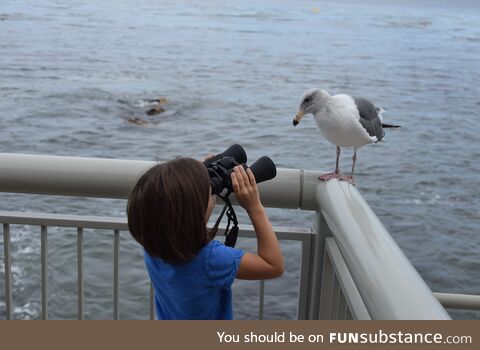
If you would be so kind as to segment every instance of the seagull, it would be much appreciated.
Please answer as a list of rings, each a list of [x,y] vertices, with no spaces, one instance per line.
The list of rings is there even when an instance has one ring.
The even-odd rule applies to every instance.
[[[384,136],[384,132],[383,128],[397,128],[401,126],[382,123],[382,113],[385,111],[381,108],[375,107],[373,103],[364,98],[358,97],[354,97],[344,94],[331,95],[325,90],[317,88],[307,90],[303,95],[298,112],[293,120],[293,126],[298,125],[303,116],[307,114],[313,114],[315,120],[318,127],[325,138],[332,143],[336,145],[336,167],[334,172],[326,174],[320,176],[319,179],[326,181],[334,178],[354,184],[353,178],[356,159],[357,149],[364,145],[381,141]],[[339,159],[341,147],[354,147],[352,170],[350,176],[346,176],[341,173],[339,167]]]

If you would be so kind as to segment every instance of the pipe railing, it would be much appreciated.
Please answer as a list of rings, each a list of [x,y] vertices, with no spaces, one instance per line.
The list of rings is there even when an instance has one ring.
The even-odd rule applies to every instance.
[[[0,221],[3,225],[5,257],[5,291],[6,319],[12,319],[12,286],[10,255],[10,238],[12,225],[25,225],[39,227],[41,239],[41,305],[41,319],[48,319],[49,294],[48,289],[47,236],[49,227],[62,227],[77,228],[77,319],[84,319],[84,307],[83,238],[84,229],[97,229],[113,231],[113,317],[114,321],[120,319],[120,297],[119,278],[120,244],[120,234],[128,232],[127,218],[122,218],[68,215],[60,214],[30,213],[0,211]],[[275,231],[279,241],[288,240],[300,242],[302,251],[300,266],[300,272],[297,309],[297,315],[299,319],[307,319],[307,293],[309,274],[309,263],[312,252],[312,240],[313,232],[307,229],[275,227]],[[263,319],[264,311],[264,303],[265,285],[264,281],[259,281],[260,294],[258,311],[259,319]],[[255,237],[255,232],[252,225],[240,225],[239,237],[250,238]],[[149,313],[150,319],[154,319],[154,296],[152,286],[150,283],[150,292]],[[222,226],[219,231],[223,231]]]
[[[480,311],[480,295],[474,295],[450,293],[445,293],[435,292],[434,295],[445,308],[457,309],[474,310]]]
[[[328,181],[319,184],[317,191],[320,210],[340,250],[369,313],[373,319],[450,319],[449,315],[434,296],[429,288],[385,228],[357,190],[346,182]]]
[[[316,318],[319,314],[319,300],[324,281],[322,274],[326,237],[332,237],[328,254],[332,263],[339,261],[345,267],[334,271],[338,276],[337,282],[339,286],[356,286],[371,319],[448,319],[449,316],[357,190],[348,183],[335,181],[319,182],[320,172],[278,168],[276,179],[258,185],[265,206],[280,208],[295,208],[318,211],[318,222],[324,222],[313,233],[311,242],[303,246],[302,263],[302,283],[309,287],[303,289],[299,303],[299,317]],[[126,198],[139,176],[157,162],[145,161],[51,156],[0,153],[0,192],[5,192],[112,198]],[[95,218],[96,226],[120,231],[126,227],[123,219]],[[23,222],[38,225],[38,220],[29,220],[29,214],[24,214]],[[88,217],[78,216],[78,227],[83,227],[82,220],[91,221]],[[348,298],[356,293],[341,292],[334,295]],[[344,304],[342,299],[339,310],[343,312]],[[346,270],[350,276],[340,276]],[[2,213],[5,219],[9,213]],[[10,233],[4,230],[4,237]],[[352,300],[344,300],[348,304]]]
[[[140,176],[148,169],[158,163],[149,161],[54,156],[0,153],[0,192],[58,195],[89,197],[116,198],[125,199]],[[277,168],[277,175],[273,180],[259,184],[259,190],[261,194],[263,204],[268,207],[301,209],[306,210],[316,210],[315,190],[318,182],[319,172],[290,169]]]

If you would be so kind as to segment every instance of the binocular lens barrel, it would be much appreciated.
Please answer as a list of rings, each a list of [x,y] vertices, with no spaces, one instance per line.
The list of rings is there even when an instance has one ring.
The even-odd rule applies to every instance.
[[[238,163],[243,164],[247,162],[247,156],[242,146],[238,144],[234,144],[228,148],[222,153],[214,157],[214,159],[218,157],[218,158],[229,157],[233,157]]]
[[[272,179],[276,176],[276,166],[270,158],[266,156],[263,156],[260,158],[250,166],[250,168],[255,177],[257,183],[259,183]]]

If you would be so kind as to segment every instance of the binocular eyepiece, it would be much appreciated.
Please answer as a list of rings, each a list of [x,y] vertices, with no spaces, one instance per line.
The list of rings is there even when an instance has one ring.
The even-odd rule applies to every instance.
[[[235,166],[242,165],[245,169],[250,168],[255,177],[257,183],[259,183],[272,179],[276,176],[276,167],[272,160],[267,156],[263,156],[260,158],[249,167],[246,164],[247,160],[247,156],[242,146],[234,144],[221,153],[203,162],[207,168],[209,175],[213,194],[220,194],[226,189],[228,193],[234,192],[231,181],[231,174]]]

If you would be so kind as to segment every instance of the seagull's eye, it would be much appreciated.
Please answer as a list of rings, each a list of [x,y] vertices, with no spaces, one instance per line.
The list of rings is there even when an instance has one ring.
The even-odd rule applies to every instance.
[[[312,98],[310,95],[308,98],[307,96],[304,100],[304,103],[310,103],[312,99]]]

